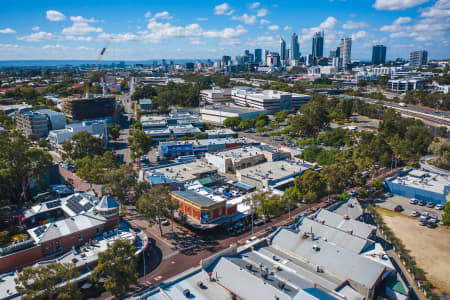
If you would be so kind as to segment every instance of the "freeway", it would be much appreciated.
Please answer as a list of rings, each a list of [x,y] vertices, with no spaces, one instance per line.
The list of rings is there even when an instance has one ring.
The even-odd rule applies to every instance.
[[[450,113],[448,112],[421,107],[410,105],[406,106],[402,106],[398,103],[389,101],[385,101],[368,98],[363,97],[345,96],[340,97],[348,98],[357,99],[373,104],[379,103],[381,101],[385,107],[390,107],[405,115],[414,117],[430,121],[438,124],[439,125],[446,125],[448,128],[450,125]]]

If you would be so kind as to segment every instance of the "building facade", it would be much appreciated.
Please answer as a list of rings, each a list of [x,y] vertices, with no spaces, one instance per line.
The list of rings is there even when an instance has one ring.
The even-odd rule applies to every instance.
[[[342,38],[340,42],[340,57],[342,61],[342,67],[345,71],[349,70],[351,62],[351,53],[352,39],[350,38]]]
[[[428,60],[428,52],[424,50],[420,50],[418,51],[414,51],[410,53],[410,68],[413,69],[417,69],[422,67],[422,66],[427,64]]]
[[[80,120],[96,118],[110,117],[114,116],[116,111],[116,107],[115,98],[101,97],[95,98],[70,98],[66,99],[63,103],[63,112],[69,119],[74,120]]]
[[[35,136],[38,138],[43,138],[47,136],[49,132],[49,121],[47,115],[35,112],[24,111],[24,112],[15,114],[16,122],[17,129],[23,132],[25,136],[29,137],[30,136]]]
[[[380,65],[380,64],[384,65],[386,62],[386,46],[382,45],[374,45],[372,49],[372,64],[375,65]]]
[[[324,33],[323,31],[321,32],[316,32],[313,37],[312,44],[312,56],[313,58],[316,57],[320,58],[323,57],[324,39]]]

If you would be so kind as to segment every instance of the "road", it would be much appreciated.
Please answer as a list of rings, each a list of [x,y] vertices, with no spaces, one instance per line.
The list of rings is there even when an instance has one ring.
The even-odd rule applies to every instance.
[[[408,116],[411,116],[426,120],[431,121],[437,125],[435,126],[447,125],[445,126],[450,126],[450,113],[442,111],[438,111],[430,108],[408,105],[409,106],[404,107],[399,104],[395,102],[387,101],[382,101],[385,107],[390,107]],[[362,97],[344,96],[345,97],[356,98],[371,104],[375,104],[380,101],[374,99]]]

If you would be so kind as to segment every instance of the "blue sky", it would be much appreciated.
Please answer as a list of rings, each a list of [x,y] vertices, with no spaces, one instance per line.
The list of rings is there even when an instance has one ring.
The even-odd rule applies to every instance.
[[[338,45],[340,37],[353,37],[352,59],[369,59],[371,55],[371,45],[386,44],[388,58],[407,57],[412,50],[427,49],[431,58],[450,58],[450,0],[292,0],[242,1],[183,0],[142,0],[138,1],[108,0],[79,1],[17,0],[3,2],[0,12],[0,60],[43,59],[96,59],[101,48],[110,41],[104,60],[137,60],[171,58],[175,59],[218,58],[224,55],[238,55],[247,49],[261,48],[271,50],[279,50],[279,35],[283,36],[290,48],[290,34],[296,32],[299,36],[301,55],[311,54],[311,37],[315,31],[321,30],[325,32],[325,54]]]

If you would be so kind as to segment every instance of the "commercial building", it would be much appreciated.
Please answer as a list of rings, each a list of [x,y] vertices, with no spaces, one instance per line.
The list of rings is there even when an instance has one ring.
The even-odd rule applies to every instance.
[[[48,139],[53,148],[57,148],[61,145],[67,140],[71,140],[74,134],[79,132],[86,131],[95,136],[106,138],[107,136],[107,122],[104,120],[98,120],[96,121],[84,121],[80,123],[75,123],[66,125],[65,129],[54,130],[50,131],[48,135]]]
[[[298,61],[300,58],[300,46],[298,41],[298,37],[296,33],[293,33],[291,37],[291,52],[290,59]]]
[[[240,148],[235,148],[215,153],[206,153],[205,158],[209,163],[213,165],[217,168],[219,172],[224,173],[234,173],[236,170],[250,167],[265,161],[267,161],[263,152],[259,147],[253,146],[247,146]]]
[[[257,109],[245,107],[246,108],[235,106],[227,106],[221,105],[223,106],[206,106],[200,109],[200,116],[203,121],[211,122],[218,124],[222,124],[225,119],[233,117],[239,117],[243,120],[248,119],[256,119],[258,115],[262,113],[266,113],[267,111],[261,109]]]
[[[374,45],[372,49],[372,64],[375,65],[380,65],[380,64],[384,65],[386,61],[386,46],[382,45]]]
[[[278,112],[283,110],[298,109],[304,104],[311,100],[313,96],[272,90],[265,90],[248,87],[235,87],[232,91],[232,97],[237,105],[245,107],[249,106],[258,109],[264,110],[270,113]]]
[[[194,125],[188,124],[190,125],[185,125],[173,126],[169,127],[170,131],[175,139],[180,139],[185,137],[189,137],[192,138],[197,134],[201,133],[201,131],[199,128],[192,126]]]
[[[304,231],[297,231],[280,228],[268,238],[255,241],[242,247],[232,246],[202,261],[198,268],[191,269],[168,281],[132,297],[132,299],[179,299],[187,297],[206,300],[235,298],[236,299],[278,299],[287,300],[310,299],[351,299],[356,300],[375,299],[387,282],[397,277],[391,265],[381,261],[389,260],[382,249],[378,255],[365,256],[348,247],[344,241],[349,241],[350,246],[354,244],[359,245],[372,243],[331,228],[318,230],[323,236]],[[328,242],[327,237],[333,238],[333,242]],[[381,260],[371,256],[383,256]]]
[[[411,198],[432,202],[436,204],[440,204],[445,205],[450,191],[450,179],[446,176],[424,171],[413,169],[409,170],[403,170],[391,177],[386,179],[385,183],[391,193]]]
[[[56,130],[65,128],[65,127],[67,123],[66,117],[63,113],[48,109],[41,109],[34,112],[38,113],[43,114],[47,116],[49,121],[49,130]]]
[[[405,78],[407,79],[392,79],[388,80],[387,85],[387,89],[390,91],[397,93],[406,93],[407,91],[416,90],[422,88],[424,85],[424,80],[422,79],[409,79]]]
[[[263,163],[248,168],[242,169],[236,171],[236,176],[239,181],[249,185],[254,186],[259,189],[273,190],[274,189],[282,189],[288,185],[292,185],[296,177],[302,175],[307,170],[312,167],[312,165],[298,161],[271,161]]]
[[[350,38],[342,38],[340,41],[340,57],[342,60],[342,66],[345,71],[346,71],[350,68],[351,62],[351,53],[352,39]]]
[[[212,228],[225,222],[237,213],[237,205],[227,205],[227,201],[222,198],[215,199],[213,196],[209,197],[199,194],[193,191],[172,191],[171,194],[172,199],[178,202],[178,211],[187,216],[191,225],[196,227],[205,229]]]
[[[324,39],[324,33],[323,31],[321,32],[316,32],[313,37],[312,44],[312,57],[315,58],[319,58],[323,57]]]
[[[256,64],[260,64],[260,66],[263,62],[262,54],[262,50],[260,49],[255,49],[254,54],[254,59]]]
[[[212,104],[217,103],[227,102],[231,100],[231,89],[229,88],[212,88],[214,89],[205,90],[201,90],[200,93],[200,99],[201,103],[208,103]]]
[[[165,184],[170,186],[172,190],[184,189],[184,184],[203,178],[217,174],[217,168],[200,160],[195,160],[188,162],[182,162],[148,168],[140,171],[140,177],[153,185]]]
[[[151,111],[152,109],[152,100],[150,99],[140,99],[139,102],[139,107],[140,111]]]
[[[416,69],[420,68],[428,63],[428,52],[424,50],[420,50],[418,51],[414,51],[410,53],[410,60],[409,65],[410,63],[410,69]]]
[[[204,132],[208,134],[208,139],[212,139],[229,138],[236,138],[238,135],[238,133],[237,133],[232,130],[228,128],[225,128],[221,129],[217,129],[205,130]]]
[[[103,97],[97,97],[95,98],[69,98],[65,99],[63,103],[63,107],[62,111],[69,119],[74,120],[80,120],[96,118],[113,117],[116,111],[116,102],[115,98]]]
[[[280,35],[280,57],[281,61],[285,61],[286,59],[286,43],[282,37]]]
[[[119,223],[119,205],[111,197],[105,196],[94,207],[90,206],[88,210],[86,206],[93,204],[90,202],[82,202],[86,199],[77,195],[73,195],[68,201],[68,207],[76,213],[72,216],[53,222],[45,223],[39,226],[27,230],[28,237],[22,241],[0,249],[0,272],[5,272],[20,268],[38,262],[44,258],[50,259],[71,250],[74,247],[78,247],[101,235],[105,232],[114,229]],[[61,200],[56,200],[47,202],[46,206],[58,205],[53,203]]]
[[[23,112],[15,114],[16,124],[16,128],[24,133],[24,135],[28,137],[31,136],[35,136],[38,138],[44,138],[48,135],[49,129],[49,123],[48,118],[45,114],[41,114],[36,112],[27,111],[23,111]]]
[[[178,157],[194,155],[197,157],[201,157],[205,155],[206,152],[215,152],[224,150],[230,148],[239,147],[247,143],[247,141],[241,138],[215,138],[211,139],[194,140],[186,141],[179,141],[161,142],[159,143],[158,160],[169,160],[174,159]]]

